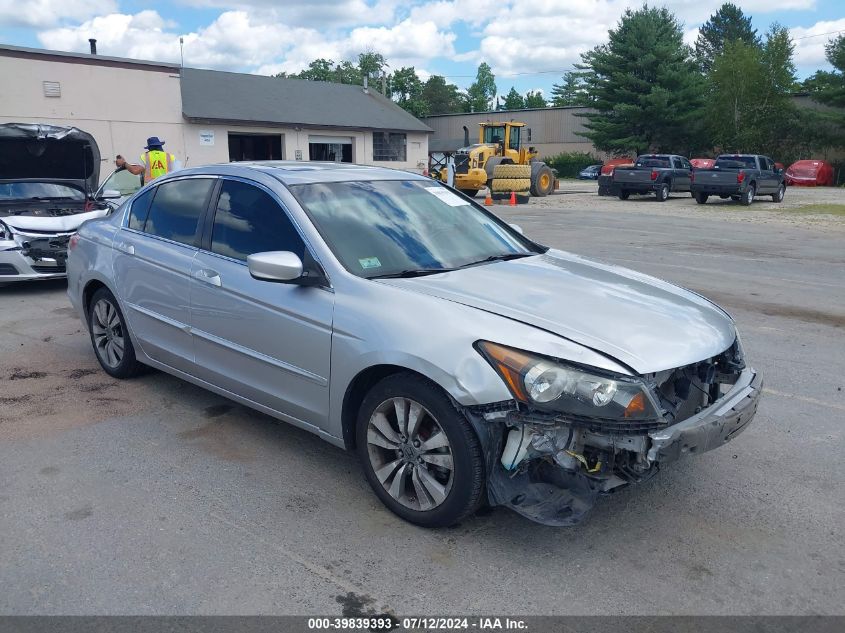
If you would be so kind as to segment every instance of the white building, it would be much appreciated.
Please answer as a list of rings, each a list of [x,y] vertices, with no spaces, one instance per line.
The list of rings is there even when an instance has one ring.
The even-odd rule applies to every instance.
[[[285,79],[253,75],[184,68],[174,64],[0,45],[0,123],[15,122],[75,126],[95,136],[102,157],[101,180],[108,176],[115,155],[120,154],[133,163],[138,161],[148,137],[157,136],[165,141],[165,147],[187,166],[243,160],[281,159],[296,160],[334,160],[422,171],[427,163],[429,127],[374,90],[353,85]]]

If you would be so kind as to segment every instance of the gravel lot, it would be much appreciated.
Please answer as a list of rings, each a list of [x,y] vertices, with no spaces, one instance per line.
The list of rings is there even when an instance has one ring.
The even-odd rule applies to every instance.
[[[842,190],[789,189],[784,205],[759,202],[749,209],[716,201],[703,207],[681,194],[662,204],[647,198],[622,201],[595,196],[595,183],[566,183],[561,193],[517,207],[497,206],[496,211],[543,243],[644,271],[691,288],[720,302],[738,320],[750,362],[763,371],[767,386],[756,421],[728,447],[677,463],[648,483],[601,500],[590,519],[579,527],[558,529],[533,524],[505,510],[487,511],[450,530],[426,531],[402,522],[384,509],[366,485],[354,457],[309,435],[158,372],[118,383],[99,371],[83,327],[69,306],[63,283],[9,285],[0,290],[0,614],[359,614],[389,610],[398,614],[451,615],[462,613],[565,614],[842,614],[845,603],[845,473],[842,468],[845,391],[845,217],[796,212],[801,204],[843,201]]]

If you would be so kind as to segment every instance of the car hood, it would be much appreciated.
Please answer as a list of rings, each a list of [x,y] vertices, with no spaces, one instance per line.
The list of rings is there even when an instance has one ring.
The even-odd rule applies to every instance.
[[[34,216],[20,215],[0,217],[0,221],[14,230],[63,233],[77,230],[81,224],[87,220],[106,216],[110,211],[109,207],[69,215],[53,216]]]
[[[572,254],[551,250],[546,254],[476,266],[431,276],[403,279],[384,279],[379,282],[466,305],[546,330],[614,358],[641,374],[679,367],[718,355],[732,344],[736,336],[735,326],[727,313],[701,296],[658,279],[623,268],[590,261]]]
[[[100,153],[96,142],[90,134],[76,128],[39,124],[10,123],[0,125],[0,177],[5,181],[59,181],[73,185],[85,192],[94,193],[99,185]]]

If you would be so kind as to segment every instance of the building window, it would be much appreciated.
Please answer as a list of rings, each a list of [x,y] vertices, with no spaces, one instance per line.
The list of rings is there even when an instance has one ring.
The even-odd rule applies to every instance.
[[[373,161],[406,161],[406,134],[402,133],[384,132],[373,132]]]

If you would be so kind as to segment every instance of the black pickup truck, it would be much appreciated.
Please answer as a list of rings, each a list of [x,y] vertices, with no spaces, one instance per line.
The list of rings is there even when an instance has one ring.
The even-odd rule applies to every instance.
[[[756,195],[771,195],[773,202],[782,202],[786,187],[783,170],[777,168],[771,158],[760,155],[738,154],[726,154],[718,156],[712,169],[695,169],[691,186],[692,194],[699,204],[705,204],[710,196],[716,195],[723,199],[730,198],[746,206],[751,204]]]
[[[632,167],[616,167],[613,173],[611,186],[615,194],[622,200],[627,200],[630,194],[643,194],[654,193],[658,201],[662,202],[668,199],[670,192],[677,191],[689,192],[690,187],[692,167],[688,159],[681,156],[665,154],[647,154],[638,157]]]

